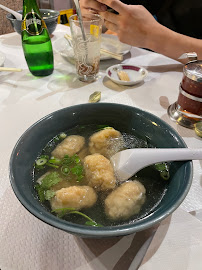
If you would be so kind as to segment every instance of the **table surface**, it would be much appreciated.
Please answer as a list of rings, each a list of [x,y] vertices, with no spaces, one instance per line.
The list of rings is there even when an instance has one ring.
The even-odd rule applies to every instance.
[[[129,269],[131,263],[138,250],[153,233],[154,228],[134,235],[113,239],[101,239],[96,241],[92,239],[81,239],[51,227],[32,216],[17,200],[10,186],[8,169],[10,155],[13,148],[18,139],[27,128],[42,117],[56,110],[69,106],[88,102],[89,95],[96,91],[101,91],[102,97],[101,102],[120,103],[137,107],[154,114],[169,124],[182,136],[188,147],[193,148],[201,148],[201,138],[197,137],[194,131],[178,125],[170,120],[167,114],[167,107],[177,100],[178,94],[178,87],[182,77],[182,71],[183,65],[178,62],[161,55],[142,49],[133,47],[124,57],[123,63],[141,66],[147,69],[149,73],[144,82],[133,86],[118,86],[107,78],[105,72],[109,66],[120,63],[120,61],[113,59],[101,61],[99,76],[96,82],[89,84],[78,81],[75,74],[75,67],[56,50],[56,42],[63,39],[65,33],[69,33],[69,26],[58,25],[51,39],[53,44],[55,67],[53,74],[47,77],[37,78],[32,76],[27,67],[22,49],[20,35],[13,33],[0,36],[0,50],[6,57],[4,66],[22,68],[23,72],[0,72],[0,123],[1,129],[0,152],[0,203],[1,207],[0,222],[0,269],[18,269],[22,270],[35,269]],[[202,162],[194,161],[193,183],[187,196],[180,208],[188,212],[202,210]],[[120,261],[120,256],[127,252],[128,256]],[[112,248],[115,255],[111,256]],[[128,248],[132,246],[132,251]],[[121,268],[123,262],[125,266]]]

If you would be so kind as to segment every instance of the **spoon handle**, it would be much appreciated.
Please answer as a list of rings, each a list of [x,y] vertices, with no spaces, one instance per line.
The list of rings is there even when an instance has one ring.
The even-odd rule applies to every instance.
[[[202,149],[175,148],[167,148],[163,149],[153,148],[139,148],[135,149],[128,149],[120,152],[114,155],[111,160],[114,167],[116,173],[122,177],[124,181],[143,168],[156,163],[168,161],[173,161],[194,160],[198,160],[202,159]]]
[[[151,160],[151,164],[159,162],[168,161],[174,161],[187,160],[191,160],[202,159],[202,149],[198,149],[180,148],[168,148],[162,149],[150,148],[148,149],[143,149],[139,151],[138,151],[142,158],[143,158],[149,162],[149,164]],[[137,159],[137,154],[135,150],[135,152],[131,154],[136,156],[132,157]]]
[[[1,4],[0,3],[0,8],[1,8],[8,12],[12,14],[17,18],[15,19],[22,20],[22,15],[19,13],[9,8],[8,8],[5,6]]]

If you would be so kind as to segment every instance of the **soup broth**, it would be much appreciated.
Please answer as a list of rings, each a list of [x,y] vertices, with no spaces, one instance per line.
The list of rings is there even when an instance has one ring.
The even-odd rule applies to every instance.
[[[139,212],[140,213],[135,214],[126,220],[112,220],[108,218],[104,210],[104,201],[108,195],[112,192],[111,190],[103,191],[101,190],[97,192],[97,201],[92,207],[79,210],[81,212],[89,217],[97,223],[103,226],[113,226],[131,223],[143,218],[152,213],[161,201],[165,194],[168,186],[168,182],[161,178],[159,171],[156,170],[154,166],[150,166],[144,169],[143,169],[133,176],[130,180],[138,180],[145,187],[146,191],[146,199]],[[150,144],[149,138],[145,138],[138,135],[133,129],[129,132],[125,132],[119,129],[115,129],[121,132],[123,140],[122,142],[123,144],[120,149],[120,144],[116,144],[116,147],[112,148],[111,155],[121,150],[131,148],[137,148],[156,147]],[[88,148],[89,137],[96,132],[104,128],[104,126],[98,125],[87,125],[83,126],[77,126],[69,130],[64,131],[67,136],[74,135],[79,135],[85,138],[85,143],[84,147]],[[55,148],[61,141],[60,134],[52,139],[44,148],[40,154],[40,156],[47,156],[51,157],[51,153]],[[72,212],[71,214],[64,215],[62,218],[70,222],[84,225],[86,221],[85,217]],[[34,166],[34,181],[35,185],[39,178],[43,175],[48,171],[52,171],[58,170],[51,167],[45,167],[40,170]],[[78,185],[84,185],[85,181],[85,177],[78,182],[74,180],[72,183]],[[45,200],[43,203],[44,207],[45,207],[51,211],[51,207],[49,201]],[[52,213],[56,215],[58,213]],[[119,187],[120,183],[117,184]]]

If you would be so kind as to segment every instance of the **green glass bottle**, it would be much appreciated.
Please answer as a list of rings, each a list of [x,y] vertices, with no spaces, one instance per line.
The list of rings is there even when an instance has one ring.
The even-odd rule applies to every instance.
[[[50,75],[53,71],[54,67],[53,58],[53,53],[52,46],[48,31],[45,23],[41,16],[39,9],[37,5],[36,0],[23,0],[23,10],[22,33],[22,45],[24,52],[25,58],[30,71],[34,76],[45,76]]]

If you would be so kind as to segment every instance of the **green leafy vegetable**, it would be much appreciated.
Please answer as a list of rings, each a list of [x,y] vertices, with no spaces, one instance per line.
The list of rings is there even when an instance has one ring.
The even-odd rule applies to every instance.
[[[80,215],[88,220],[85,223],[85,225],[90,226],[102,227],[102,225],[97,223],[88,216],[85,214],[73,208],[61,208],[57,209],[51,211],[57,213],[57,215],[60,219],[61,218],[66,215],[72,214],[76,214]]]
[[[62,161],[60,161],[62,160],[54,157],[51,157],[48,161],[48,163],[58,165],[60,165]]]
[[[60,169],[61,173],[66,176],[70,174],[73,176],[76,176],[76,181],[80,182],[84,176],[84,171],[79,156],[75,154],[71,157],[70,158],[67,154],[62,160],[57,158],[51,157],[50,160],[48,156],[41,156],[40,159],[46,159],[46,162],[42,165],[35,165],[37,169],[42,169],[46,167],[44,166],[54,167],[52,168]],[[59,171],[55,171],[51,173],[50,173],[44,177],[41,183],[42,184],[37,184],[35,187],[37,191],[39,198],[40,201],[43,202],[46,200],[50,200],[55,194],[53,192],[50,188],[58,183],[62,180],[59,175]]]
[[[51,190],[47,190],[46,192],[45,190],[45,200],[50,200],[51,198],[55,196],[55,191]]]
[[[161,170],[160,175],[164,180],[168,180],[170,177],[169,171],[162,171]]]
[[[52,167],[58,169],[60,167],[58,165],[50,164],[49,161],[46,165],[50,167]]]
[[[63,132],[61,134],[60,132],[59,138],[63,140],[64,139],[67,137],[67,134]]]
[[[54,157],[49,158],[49,157],[44,155],[42,156],[36,161],[35,166],[36,169],[40,170],[45,168],[45,166],[51,167],[56,169],[60,169],[61,173],[66,176],[70,174],[75,175],[77,178],[77,180],[79,183],[84,176],[84,172],[83,167],[81,163],[81,161],[78,155],[76,155],[76,154],[71,157],[67,155],[65,155],[63,159],[59,159]]]
[[[47,166],[52,167],[58,169],[60,164],[61,164],[62,161],[60,161],[62,160],[57,158],[51,157],[46,164]]]
[[[78,164],[72,168],[71,169],[72,174],[76,175],[77,177],[77,181],[80,181],[83,177],[83,166],[82,166]]]
[[[55,142],[61,141],[59,140],[61,139],[57,136],[55,136],[53,140]]]
[[[168,180],[170,176],[169,171],[169,167],[167,163],[165,162],[163,163],[158,163],[154,164],[154,168],[158,171],[160,172],[161,179],[162,177],[164,180]]]
[[[61,218],[66,215],[67,212],[73,211],[76,209],[74,208],[59,208],[51,211],[57,213],[57,215],[60,219]]]
[[[35,164],[38,169],[43,169],[45,164],[48,162],[49,157],[47,155],[43,155],[41,156],[36,160]]]
[[[61,170],[62,174],[67,175],[71,172],[70,171],[69,167],[68,167],[64,165],[64,166],[61,167]]]
[[[79,164],[81,162],[79,156],[75,154],[75,156],[74,154],[71,158],[74,163]]]
[[[97,125],[97,127],[96,131],[100,131],[104,129],[111,129],[113,128],[107,125]]]
[[[37,183],[35,187],[37,191],[39,198],[40,201],[43,202],[46,200],[50,200],[55,194],[50,190],[49,189],[53,186],[60,182],[62,180],[57,172],[53,172],[45,176],[42,180],[41,184],[39,184]]]
[[[81,163],[81,161],[78,155],[77,156],[76,154],[71,157],[70,157],[67,155],[62,159],[61,164],[62,164],[61,169],[62,174],[66,176],[70,174],[70,173],[76,176],[77,178],[77,180],[79,183],[84,176],[84,172],[83,167]]]
[[[40,201],[43,202],[45,201],[45,191],[43,188],[42,189],[40,184],[36,184],[35,187],[36,191],[37,189],[38,196]]]
[[[59,174],[57,172],[53,172],[49,174],[44,177],[42,181],[41,186],[43,189],[47,190],[54,185],[58,183],[62,180],[59,176]]]
[[[86,220],[85,225],[90,226],[98,227],[102,227],[104,226],[100,224],[95,222],[96,221],[87,221]]]
[[[62,161],[62,164],[65,165],[70,165],[73,161],[73,159],[67,155],[65,155]]]
[[[41,166],[47,163],[47,159],[44,158],[40,158],[36,161],[36,165]]]
[[[153,166],[155,166],[156,170],[161,171],[168,169],[167,168],[166,164],[164,163],[157,163]]]

